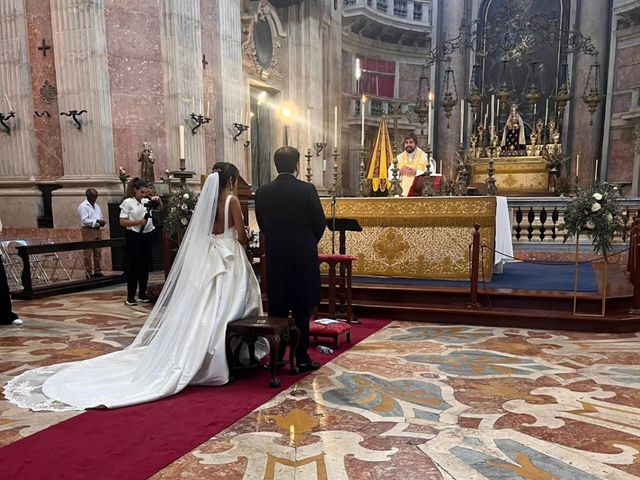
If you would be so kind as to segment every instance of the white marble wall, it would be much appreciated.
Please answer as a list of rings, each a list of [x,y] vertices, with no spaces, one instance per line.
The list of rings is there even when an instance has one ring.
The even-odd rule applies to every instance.
[[[164,70],[165,112],[168,164],[171,171],[179,167],[179,148],[178,125],[185,125],[185,153],[187,170],[191,170],[199,174],[206,172],[205,143],[204,136],[200,128],[194,136],[190,130],[195,125],[190,117],[191,113],[206,114],[206,103],[203,98],[203,77],[201,60],[202,56],[201,19],[200,4],[199,0],[161,0],[161,39]]]

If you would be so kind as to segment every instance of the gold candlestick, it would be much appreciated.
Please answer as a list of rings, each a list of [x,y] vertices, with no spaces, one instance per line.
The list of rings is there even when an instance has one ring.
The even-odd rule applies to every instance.
[[[307,148],[307,152],[306,152],[305,156],[307,160],[307,171],[306,176],[307,182],[311,183],[312,181],[312,174],[311,159],[313,155],[310,148]]]

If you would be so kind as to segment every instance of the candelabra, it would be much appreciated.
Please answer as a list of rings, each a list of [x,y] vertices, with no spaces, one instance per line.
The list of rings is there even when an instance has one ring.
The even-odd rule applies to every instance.
[[[79,111],[77,110],[71,110],[67,112],[61,112],[60,115],[63,116],[67,116],[72,117],[73,120],[76,124],[78,130],[82,130],[82,126],[80,122],[77,117],[87,112],[88,111],[84,109]]]
[[[236,130],[237,131],[233,138],[234,141],[238,141],[238,137],[244,132],[249,129],[248,125],[235,122],[234,121],[233,126]]]
[[[401,183],[398,177],[399,173],[397,157],[394,157],[392,164],[392,172],[391,185],[389,190],[389,194],[393,197],[397,197],[402,195],[402,190]]]
[[[312,181],[312,173],[311,160],[313,156],[313,155],[310,148],[307,148],[307,150],[305,156],[307,160],[307,171],[306,176],[307,182],[311,183]]]
[[[12,118],[16,117],[15,116],[15,112],[11,111],[7,114],[0,112],[0,123],[4,128],[6,133],[9,134],[11,133],[11,129],[9,125],[5,122]]]
[[[202,114],[191,113],[190,116],[191,118],[196,124],[192,129],[191,131],[193,135],[195,135],[198,128],[199,128],[204,124],[210,123],[211,119]],[[235,136],[234,139],[235,141]]]
[[[365,161],[366,155],[364,146],[362,145],[360,149],[359,155],[360,159],[360,179],[359,192],[359,196],[364,197],[368,195],[368,189],[369,191],[368,185],[366,167],[366,163]]]
[[[195,172],[189,171],[186,170],[186,162],[184,158],[180,158],[179,161],[179,170],[169,172],[175,178],[179,178],[180,182],[182,188],[186,187],[186,180],[192,178],[195,174]]]
[[[334,161],[332,177],[333,177],[332,186],[332,195],[337,196],[338,194],[338,190],[339,186],[338,182],[339,172],[338,158],[340,155],[336,146],[334,148],[332,155]]]
[[[426,154],[427,158],[426,167],[426,171],[424,175],[424,187],[422,191],[422,196],[434,196],[435,192],[433,188],[433,180],[431,176],[430,163],[431,165],[431,150],[427,148]]]

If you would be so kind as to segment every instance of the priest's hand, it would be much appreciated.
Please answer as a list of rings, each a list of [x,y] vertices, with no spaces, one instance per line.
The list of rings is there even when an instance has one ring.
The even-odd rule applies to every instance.
[[[414,167],[408,166],[402,166],[400,170],[401,175],[415,176],[416,174],[416,170]]]

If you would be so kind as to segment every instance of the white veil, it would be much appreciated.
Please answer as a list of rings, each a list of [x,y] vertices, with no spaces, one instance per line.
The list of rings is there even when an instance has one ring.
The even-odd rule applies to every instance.
[[[178,329],[182,330],[185,323],[190,321],[193,317],[192,313],[202,295],[202,282],[197,280],[200,276],[202,269],[202,257],[207,254],[208,238],[212,231],[216,214],[219,189],[219,173],[212,173],[208,177],[197,202],[191,219],[159,298],[133,343],[128,348],[147,346],[153,341],[161,327],[166,330],[171,322],[171,330]],[[169,330],[164,338],[176,337]]]

